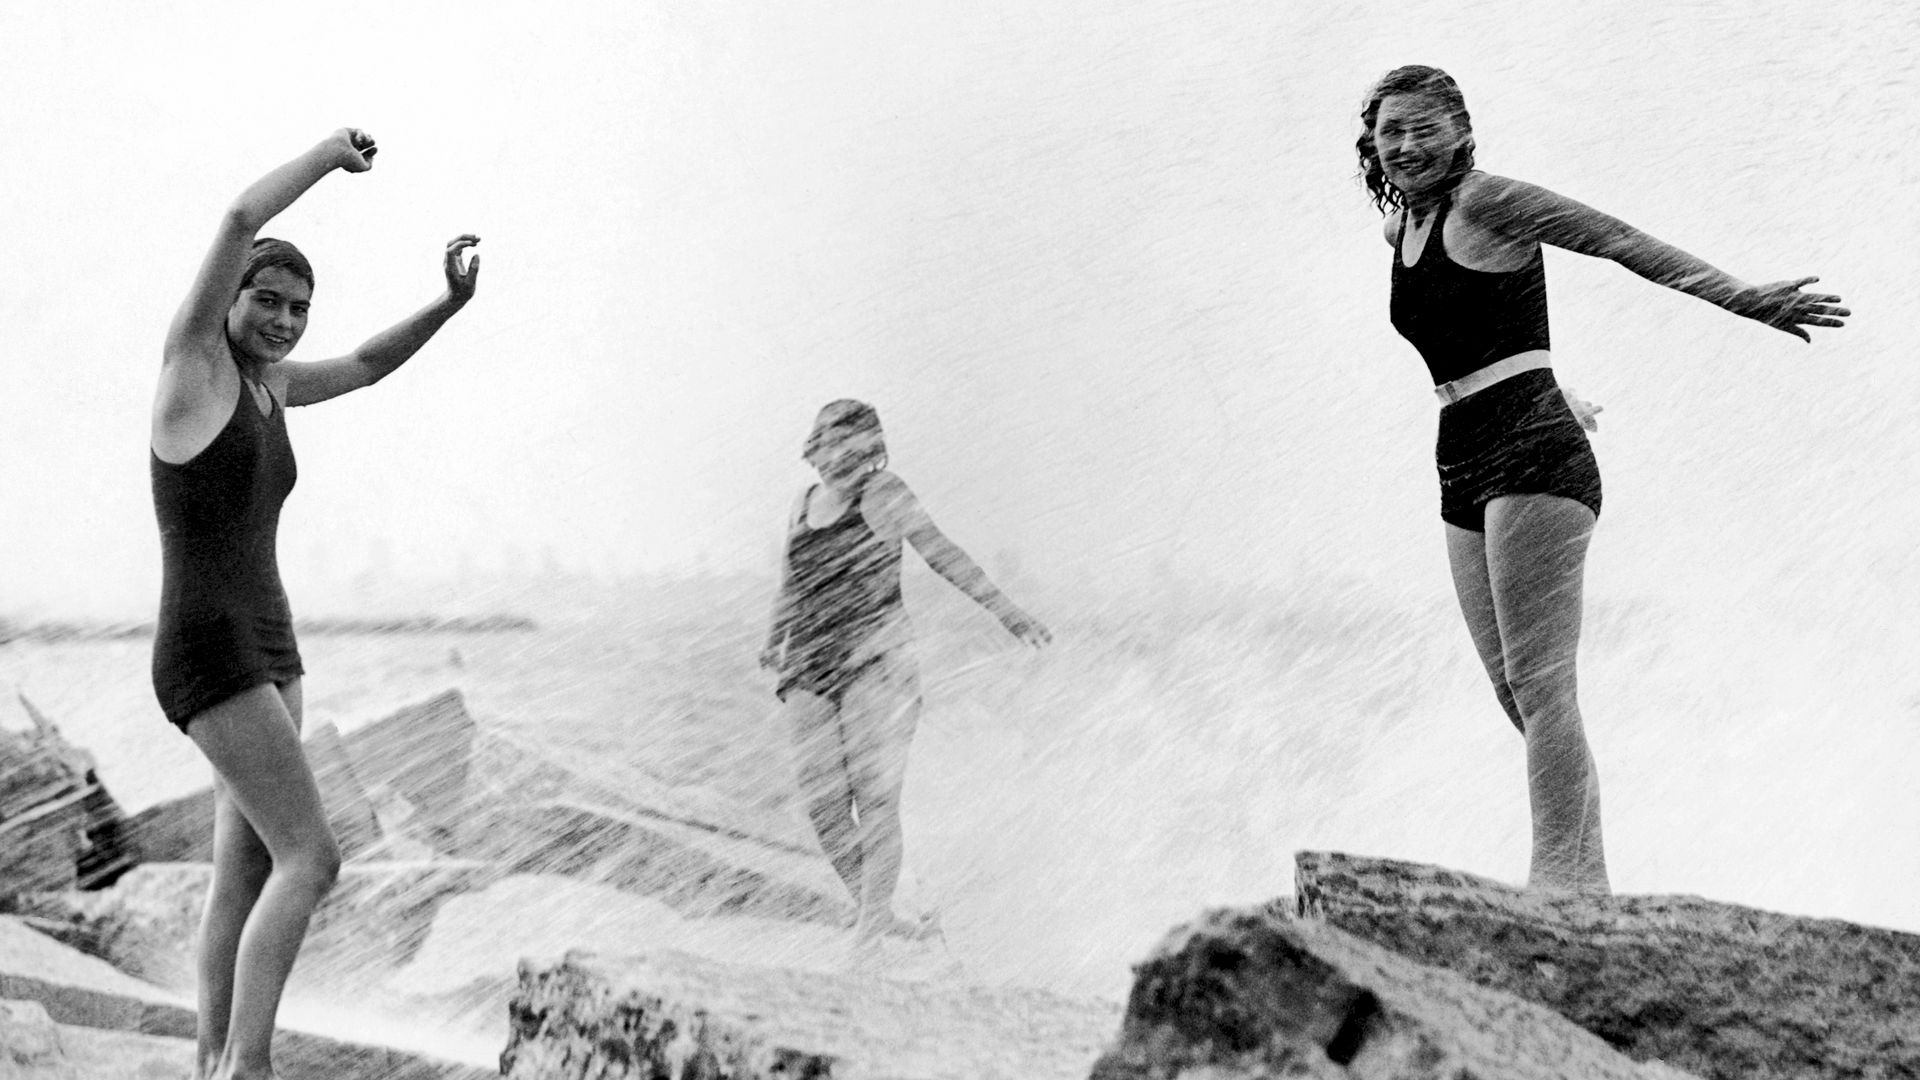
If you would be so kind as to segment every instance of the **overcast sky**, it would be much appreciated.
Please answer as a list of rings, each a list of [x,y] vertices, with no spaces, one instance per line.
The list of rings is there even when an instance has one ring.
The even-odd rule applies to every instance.
[[[406,368],[379,387],[290,417],[302,477],[283,518],[282,561],[296,597],[376,560],[403,574],[540,562],[594,572],[764,568],[803,468],[797,449],[818,406],[843,395],[872,400],[887,426],[895,465],[957,541],[987,562],[1048,579],[1120,584],[1156,570],[1227,581],[1286,581],[1298,573],[1354,575],[1396,592],[1446,589],[1431,459],[1434,407],[1421,361],[1386,320],[1389,251],[1352,173],[1357,103],[1371,80],[1401,62],[1435,63],[1457,75],[1474,114],[1481,164],[1592,203],[1754,282],[1819,273],[1859,314],[1810,346],[1587,259],[1549,254],[1556,367],[1606,409],[1598,442],[1608,497],[1592,569],[1597,589],[1657,591],[1711,579],[1734,591],[1807,584],[1842,605],[1914,582],[1916,313],[1916,14],[1894,1],[1869,18],[1804,3],[1460,4],[952,2],[193,5],[87,2],[0,5],[0,188],[7,208],[0,266],[0,609],[148,614],[159,588],[146,459],[148,414],[163,333],[223,207],[250,181],[342,125],[367,128],[382,146],[372,173],[330,176],[266,230],[303,246],[320,279],[300,360],[338,354],[438,294],[440,245],[463,230],[483,236],[479,298]]]

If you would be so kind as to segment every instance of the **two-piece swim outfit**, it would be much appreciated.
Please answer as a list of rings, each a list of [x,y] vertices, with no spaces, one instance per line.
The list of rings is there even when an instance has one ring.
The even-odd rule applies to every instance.
[[[1443,197],[1417,263],[1407,266],[1402,253],[1407,217],[1404,213],[1396,240],[1392,279],[1391,319],[1396,329],[1422,353],[1442,400],[1436,449],[1443,521],[1461,528],[1484,532],[1485,505],[1501,495],[1543,493],[1574,499],[1600,514],[1602,481],[1586,433],[1562,394],[1550,368],[1518,361],[1519,372],[1506,375],[1499,363],[1549,346],[1544,262],[1537,253],[1533,264],[1511,272],[1477,271],[1454,262],[1446,254],[1443,232],[1452,195]]]
[[[185,463],[172,465],[151,454],[150,477],[162,543],[163,587],[152,660],[153,688],[168,719],[184,731],[191,717],[240,692],[265,683],[284,684],[304,674],[277,565],[276,536],[280,509],[298,476],[281,403],[268,392],[272,409],[263,416],[244,378],[230,419],[210,444]]]
[[[905,616],[900,577],[902,552],[898,543],[883,542],[873,531],[860,511],[865,482],[851,494],[847,507],[833,522],[814,528],[807,523],[807,506],[811,500],[812,488],[790,526],[786,544],[789,603],[785,655],[775,693],[783,700],[796,687],[839,704],[847,690],[868,668],[884,659],[884,651],[873,651],[857,660],[854,656],[887,624]]]

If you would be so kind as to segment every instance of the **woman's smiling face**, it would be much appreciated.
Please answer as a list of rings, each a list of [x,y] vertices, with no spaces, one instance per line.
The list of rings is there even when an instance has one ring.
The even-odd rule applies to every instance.
[[[1381,101],[1372,133],[1375,149],[1388,181],[1405,196],[1414,197],[1435,187],[1452,175],[1455,159],[1468,137],[1445,104],[1430,94],[1392,94]]]
[[[257,363],[271,363],[284,359],[299,341],[306,326],[313,288],[306,280],[285,267],[269,266],[258,273],[236,297],[227,317],[227,337],[237,353]]]

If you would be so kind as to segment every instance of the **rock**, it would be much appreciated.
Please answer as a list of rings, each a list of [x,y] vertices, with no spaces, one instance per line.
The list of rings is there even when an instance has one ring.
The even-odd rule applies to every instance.
[[[83,792],[70,789],[0,821],[0,895],[42,890],[75,888],[78,884],[78,864],[85,847],[86,812]]]
[[[1145,962],[1139,964],[1118,1043],[1095,1064],[1091,1080],[1263,1080],[1285,1076],[1321,1080],[1683,1080],[1689,1075],[1664,1065],[1634,1062],[1548,1009],[1476,985],[1451,972],[1418,964],[1329,926],[1295,920],[1274,910],[1215,911],[1172,932]]]
[[[812,923],[745,917],[688,918],[659,900],[558,875],[512,876],[481,891],[452,899],[440,910],[426,943],[411,963],[381,985],[411,1014],[427,1016],[446,1029],[495,1035],[516,987],[515,957],[561,955],[587,941],[602,954],[642,953],[664,946],[719,962],[833,974],[845,973],[849,951],[848,931]],[[894,981],[925,981],[950,978],[959,966],[942,943],[888,940],[875,966]],[[530,910],[541,913],[538,919],[525,918]]]
[[[0,1077],[9,1080],[78,1080],[80,1075],[68,1060],[59,1032],[43,1006],[34,1001],[0,1000]]]
[[[717,961],[829,973],[845,970],[850,940],[849,931],[813,923],[740,916],[689,917],[657,899],[555,875],[523,875],[506,878],[484,890],[450,900],[440,911],[428,940],[407,970],[395,978],[426,992],[449,989],[466,981],[495,976],[511,980],[515,973],[512,957],[560,955],[586,941],[602,954],[639,954],[664,946]],[[886,975],[896,980],[932,977],[955,966],[939,941],[913,942],[889,938]],[[539,911],[539,920],[524,918],[527,911]]]
[[[178,1080],[191,1074],[195,1057],[195,1043],[190,1040],[56,1024],[68,1064],[80,1080]]]
[[[34,1000],[59,1025],[189,1040],[195,1036],[195,1012],[185,999],[118,971],[103,961],[80,953],[22,926],[17,920],[0,915],[0,999]],[[288,1027],[283,1009],[282,1024],[274,1038],[274,1055],[289,1076],[324,1075],[342,1080],[478,1080],[495,1074],[487,1070],[409,1051],[340,1039]],[[124,1072],[88,1071],[87,1078],[127,1076]],[[121,1050],[140,1046],[121,1040]]]
[[[15,918],[0,915],[0,997],[38,1001],[56,1023],[191,1038],[195,1029],[194,1010],[185,998],[122,973],[104,961],[81,953],[32,930]]]
[[[366,854],[381,837],[372,805],[357,775],[349,750],[336,728],[323,722],[307,732],[303,744],[321,794],[330,825],[346,860]],[[127,843],[139,862],[147,863],[211,861],[214,820],[213,791],[209,788],[149,808],[132,818],[127,827]]]
[[[605,763],[570,752],[560,746],[537,745],[510,729],[483,733],[474,744],[471,810],[462,836],[483,839],[492,826],[488,814],[494,809],[568,798],[698,830],[719,837],[743,841],[805,857],[820,856],[811,828],[799,814],[750,805],[701,785],[669,784],[639,768],[621,769],[608,781]]]
[[[292,980],[295,986],[338,983],[361,986],[408,962],[423,943],[441,905],[452,896],[482,889],[505,875],[495,866],[466,862],[362,863],[346,864],[335,887],[314,915]],[[164,863],[139,866],[110,890],[36,896],[20,905],[31,912],[36,927],[153,985],[188,993],[195,986],[194,948],[212,869],[206,863]]]
[[[429,700],[404,707],[344,736],[331,724],[318,724],[306,733],[304,744],[344,858],[445,855],[457,848],[455,836],[465,821],[467,776],[475,728],[458,690],[449,690]],[[205,862],[211,859],[213,796],[210,788],[153,806],[135,816],[127,826],[127,845],[141,862]]]
[[[497,807],[493,812],[494,827],[462,849],[471,857],[497,862],[514,873],[554,873],[658,898],[687,915],[750,914],[842,926],[850,924],[854,913],[843,886],[817,851],[803,854],[616,806],[600,805],[575,797],[558,797],[540,802]]]
[[[32,891],[105,885],[133,863],[123,841],[124,814],[98,779],[91,756],[68,743],[55,725],[22,694],[17,695],[18,714],[25,717],[26,729],[0,727],[0,896]]]
[[[1433,965],[1557,1011],[1637,1060],[1659,1059],[1715,1079],[1920,1077],[1920,936],[1833,920],[1795,917],[1687,896],[1550,897],[1434,866],[1308,851],[1297,856],[1298,911],[1421,963]]]
[[[304,740],[305,749],[327,812],[328,820],[345,860],[365,855],[381,837],[373,806],[357,773],[357,763],[337,729],[332,724],[322,723],[313,727]]]
[[[212,789],[204,789],[188,795],[155,804],[133,816],[127,827],[127,843],[136,861],[144,863],[210,861],[214,815]]]
[[[703,788],[670,786],[632,777],[617,790],[565,766],[543,751],[499,734],[479,736],[458,692],[449,691],[342,736],[325,724],[310,732],[305,742],[337,837],[348,860],[418,858],[440,855],[497,863],[510,873],[554,872],[662,898],[686,914],[743,913],[844,925],[852,919],[851,904],[805,828],[791,817],[740,804]],[[203,791],[153,807],[132,819],[129,843],[143,862],[207,862],[211,856],[212,794]]]
[[[1116,1017],[1109,1003],[1079,1001],[1035,990],[897,983],[892,980],[721,963],[670,950],[620,958],[571,953],[559,962],[523,961],[510,1013],[511,1029],[500,1072],[516,1080],[619,1080],[661,1077],[778,1080],[813,1077],[837,1080],[1045,1080],[1083,1077]]]
[[[426,701],[404,707],[387,717],[353,731],[344,740],[356,774],[382,812],[383,831],[390,842],[403,837],[442,855],[453,854],[467,807],[467,787],[476,727],[458,690],[451,689]]]

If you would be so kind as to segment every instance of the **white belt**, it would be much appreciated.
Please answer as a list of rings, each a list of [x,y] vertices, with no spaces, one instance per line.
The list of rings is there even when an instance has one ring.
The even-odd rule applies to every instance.
[[[1443,404],[1450,404],[1523,372],[1550,367],[1550,353],[1546,350],[1536,349],[1510,356],[1476,370],[1461,378],[1435,387],[1435,394]]]

